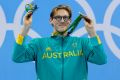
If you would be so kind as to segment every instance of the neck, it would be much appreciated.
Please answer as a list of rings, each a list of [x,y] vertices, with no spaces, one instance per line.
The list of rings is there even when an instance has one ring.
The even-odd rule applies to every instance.
[[[64,32],[62,33],[54,31],[52,34],[54,36],[58,35],[56,36],[62,36],[63,37],[67,36],[68,32]]]

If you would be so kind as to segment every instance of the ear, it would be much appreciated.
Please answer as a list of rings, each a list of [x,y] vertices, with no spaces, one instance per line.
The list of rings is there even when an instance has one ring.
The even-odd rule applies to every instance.
[[[71,18],[69,21],[69,25],[71,22]]]
[[[50,24],[53,24],[53,19],[51,17],[49,20]]]

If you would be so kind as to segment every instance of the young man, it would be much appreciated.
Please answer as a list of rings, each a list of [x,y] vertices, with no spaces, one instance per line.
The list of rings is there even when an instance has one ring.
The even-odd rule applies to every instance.
[[[45,38],[38,38],[31,40],[29,44],[23,44],[25,37],[27,34],[30,28],[30,25],[32,21],[32,17],[31,16],[28,20],[26,17],[32,13],[27,13],[27,14],[24,19],[24,26],[21,33],[19,34],[17,39],[15,45],[14,51],[13,58],[14,61],[19,63],[31,61],[35,61],[36,68],[37,80],[87,80],[88,70],[88,62],[90,62],[96,64],[101,65],[106,63],[106,56],[104,52],[102,44],[99,38],[94,29],[94,26],[92,20],[91,20],[87,17],[90,21],[88,22],[85,18],[85,26],[90,38],[85,38],[73,37],[69,36],[67,31],[66,31],[71,22],[71,15],[72,17],[71,9],[68,7],[70,6],[63,5],[59,5],[53,9],[50,15],[50,23],[52,24],[53,28],[53,33],[51,37]]]

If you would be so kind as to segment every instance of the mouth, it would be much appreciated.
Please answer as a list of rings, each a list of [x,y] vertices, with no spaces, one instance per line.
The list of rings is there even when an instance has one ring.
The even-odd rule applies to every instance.
[[[66,25],[60,25],[58,26],[64,27],[68,26]]]
[[[60,25],[58,26],[65,27],[65,25],[64,25]]]

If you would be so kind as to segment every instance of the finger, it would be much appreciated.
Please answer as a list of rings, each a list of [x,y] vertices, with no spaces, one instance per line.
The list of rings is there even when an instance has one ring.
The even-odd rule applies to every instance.
[[[92,22],[91,19],[84,15],[82,15],[83,19],[90,24]]]
[[[32,13],[26,16],[26,18],[27,20],[31,18],[32,17]]]
[[[33,13],[32,12],[28,12],[26,16],[25,16],[27,20],[30,19]]]
[[[88,22],[84,21],[85,27],[86,27],[90,24]]]

